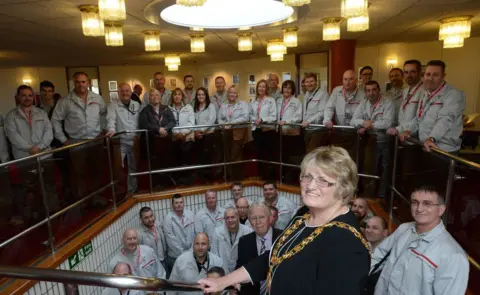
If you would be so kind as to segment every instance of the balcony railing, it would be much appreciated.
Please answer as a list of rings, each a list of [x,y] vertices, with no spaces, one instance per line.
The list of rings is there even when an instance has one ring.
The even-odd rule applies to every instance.
[[[177,179],[173,174],[188,171],[205,172],[205,182],[221,181],[225,183],[234,179],[232,173],[243,169],[247,177],[258,177],[255,166],[263,165],[270,170],[269,180],[277,180],[281,183],[298,185],[299,164],[305,152],[298,149],[291,155],[291,142],[283,143],[287,138],[282,135],[282,126],[275,124],[261,124],[266,128],[277,130],[274,140],[275,146],[266,157],[255,155],[255,146],[250,146],[248,137],[244,139],[243,157],[233,160],[228,150],[229,144],[228,130],[245,128],[245,137],[251,123],[221,124],[174,128],[174,130],[190,129],[194,130],[210,127],[215,129],[208,163],[182,163],[183,166],[169,165],[172,154],[163,154],[156,149],[163,144],[176,144],[169,138],[154,136],[146,130],[132,130],[119,133],[110,138],[104,136],[1,164],[0,178],[11,177],[16,169],[21,177],[17,184],[5,188],[13,191],[20,186],[22,193],[29,192],[34,196],[28,195],[24,203],[38,211],[36,217],[0,238],[0,264],[29,264],[36,259],[54,254],[71,236],[116,208],[126,197],[119,187],[127,185],[125,179],[138,178],[139,191],[154,194],[158,185],[163,189],[177,185]],[[437,149],[425,153],[422,143],[412,138],[408,139],[408,144],[401,144],[396,137],[392,142],[393,155],[390,161],[388,185],[391,193],[386,203],[391,219],[400,222],[411,221],[409,197],[414,188],[429,182],[439,186],[444,190],[449,210],[443,217],[447,228],[469,254],[473,265],[477,267],[480,259],[480,236],[477,232],[480,215],[480,165]],[[364,166],[367,147],[375,146],[375,140],[367,136],[359,136],[354,128],[349,126],[334,126],[332,130],[323,125],[310,125],[308,130],[322,132],[322,136],[331,139],[340,134],[349,139],[348,149],[357,164],[363,194],[381,181],[381,177]],[[124,169],[114,162],[121,153],[120,148],[122,137],[128,134],[141,138],[135,144],[143,145],[144,149],[135,153],[144,155],[144,159],[138,162],[136,172],[127,173],[125,178],[117,177],[117,172]],[[32,251],[32,255],[9,261],[18,241],[30,238],[44,241],[44,246]],[[63,193],[63,205],[51,209],[52,198],[50,194],[52,185],[58,187],[80,189],[81,193]],[[87,166],[84,179],[76,179],[64,174],[76,169],[72,165],[79,159],[81,165]],[[57,182],[46,177],[48,165],[57,167]],[[25,174],[36,180],[36,184],[26,190],[23,184]],[[83,216],[86,211],[89,218],[70,220],[68,216],[77,215]],[[298,145],[304,148],[303,137],[297,136]],[[300,124],[286,124],[286,126],[301,128]],[[68,166],[67,172],[63,171],[60,164]],[[2,208],[3,213],[7,216],[13,214]],[[335,140],[329,140],[327,144],[336,144]],[[163,159],[169,163],[159,166]],[[285,157],[287,149],[291,157]],[[62,226],[69,229],[62,232]],[[480,269],[475,272],[480,276]]]

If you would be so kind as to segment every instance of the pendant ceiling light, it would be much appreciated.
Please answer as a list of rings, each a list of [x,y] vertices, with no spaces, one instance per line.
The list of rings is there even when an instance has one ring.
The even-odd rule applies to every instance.
[[[366,0],[342,0],[341,3],[341,15],[343,18],[347,18],[363,16],[367,14],[368,12],[368,1]]]
[[[462,47],[464,43],[464,39],[470,37],[471,27],[471,16],[462,16],[458,17],[453,17],[442,19],[439,31],[439,40],[443,40],[443,48],[455,48]]]
[[[282,0],[283,3],[287,6],[301,6],[306,5],[311,3],[311,0]]]
[[[83,34],[86,36],[94,36],[92,37],[104,36],[104,23],[102,19],[100,19],[98,11],[98,6],[94,5],[80,5],[79,8],[81,12]]]
[[[369,18],[368,14],[364,16],[354,17],[352,17],[347,19],[347,31],[352,32],[358,32],[365,31],[369,29]]]
[[[201,53],[205,52],[205,47],[204,34],[190,34],[191,40],[191,52],[194,53]]]
[[[339,40],[340,38],[340,24],[342,19],[340,18],[328,18],[322,20],[323,24],[323,41],[332,41]]]
[[[291,16],[294,12],[293,7],[285,6],[282,2],[274,0],[207,0],[203,6],[188,7],[181,5],[172,5],[162,10],[160,15],[163,20],[169,23],[180,26],[189,27],[198,27],[206,29],[237,29],[241,27],[250,27],[266,25],[284,20]],[[218,13],[222,11],[229,11],[232,13]]]
[[[290,28],[285,28],[283,31],[284,37],[283,41],[286,47],[297,47],[298,40],[297,37],[297,33],[298,29],[297,27],[294,27]]]
[[[273,39],[268,41],[267,46],[267,55],[270,55],[271,61],[283,61],[283,57],[287,52],[287,48],[281,39]]]
[[[166,55],[165,58],[165,64],[168,68],[169,71],[178,71],[180,64],[181,66],[181,61],[180,56],[172,54],[170,55]]]
[[[145,49],[145,51],[159,51],[161,50],[160,31],[154,30],[143,31],[144,35]]]
[[[100,18],[106,21],[121,21],[126,19],[126,15],[125,0],[99,0],[98,4],[99,8],[99,12]]]
[[[110,22],[106,22],[105,25],[105,37],[106,45],[109,46],[123,46],[123,39],[122,24],[120,23]]]
[[[238,37],[238,51],[250,51],[253,49],[252,34],[249,32],[244,32],[240,33],[237,33]]]
[[[203,6],[205,4],[206,0],[176,0],[176,4],[178,5],[190,7],[195,6]]]

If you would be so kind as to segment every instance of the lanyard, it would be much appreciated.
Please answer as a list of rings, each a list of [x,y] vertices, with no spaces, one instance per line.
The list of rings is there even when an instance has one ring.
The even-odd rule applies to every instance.
[[[409,103],[411,99],[416,93],[420,87],[424,83],[420,82],[417,86],[414,87],[413,92],[409,93],[407,97],[406,101],[403,105],[402,108],[404,111],[406,107]]]
[[[130,294],[130,290],[126,290],[128,291],[126,293],[123,293],[123,292],[119,290],[120,295],[129,295]]]
[[[282,105],[280,113],[280,119],[282,119],[284,113],[287,106],[291,99],[291,96],[288,100],[284,100],[282,103]]]
[[[257,118],[260,119],[260,112],[265,100],[265,98],[264,98],[258,103],[257,112]]]
[[[121,107],[125,108],[128,112],[130,112],[131,115],[135,115],[135,108],[133,104],[129,104],[132,105],[133,110],[132,111],[129,106],[128,108],[122,101],[121,106]]]
[[[156,112],[155,108],[153,111],[154,116],[158,122],[161,127],[161,124],[163,120],[163,112],[162,114],[159,118],[158,114]],[[160,110],[159,108],[159,112],[160,114]]]
[[[140,265],[140,247],[141,246],[137,245],[137,252],[136,267],[132,267],[136,270],[138,270]],[[121,250],[122,255],[126,257],[126,255],[124,249]]]
[[[223,98],[221,95],[219,99],[219,97],[218,93],[215,93],[214,96],[216,99],[216,103],[218,106],[220,108],[222,104],[222,100],[224,100],[220,98]]]
[[[32,110],[29,111],[27,115],[27,113],[23,108],[22,110],[24,113],[27,119],[28,123],[31,128],[32,125]]]
[[[381,95],[375,104],[374,104],[371,118],[369,119],[372,120],[375,116],[373,114],[378,107],[378,106],[380,103],[382,99],[382,97]]]
[[[229,232],[230,237],[230,241],[232,246],[234,245],[234,241],[235,242],[237,237],[238,231],[233,235],[230,233]]]
[[[231,119],[233,112],[231,109],[231,104],[228,104],[228,110],[227,108],[228,117]]]
[[[346,95],[346,91],[344,87],[343,89],[343,94],[345,101],[348,101],[348,99]],[[355,98],[357,93],[358,88],[357,88],[353,95],[353,98]]]
[[[190,93],[188,96],[186,91],[184,91],[185,95],[186,99],[187,97],[187,101],[188,105],[190,103],[192,99],[193,91],[191,92]]]
[[[175,106],[175,109],[174,109],[177,115],[176,118],[176,126],[179,126],[179,122],[181,109],[178,110]]]
[[[446,83],[445,80],[440,87],[427,97],[426,103],[425,104],[429,103],[429,101],[441,91],[444,87]],[[423,99],[420,104],[420,106],[418,116],[420,118],[422,117],[424,109],[423,108]]]
[[[153,227],[152,233],[154,236],[155,243],[157,248],[158,248],[158,241],[159,237],[158,232],[155,225]]]
[[[320,87],[318,87],[313,94],[307,101],[305,109],[305,113],[307,111],[309,103],[311,102],[311,99],[312,101],[318,91],[320,90]]]

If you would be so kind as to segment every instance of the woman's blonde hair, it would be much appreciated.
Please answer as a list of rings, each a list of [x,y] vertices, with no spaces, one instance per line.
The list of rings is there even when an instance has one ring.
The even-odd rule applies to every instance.
[[[348,153],[344,148],[333,146],[324,146],[314,150],[305,156],[301,164],[301,172],[300,177],[304,176],[305,171],[307,167],[314,167],[320,170],[327,175],[335,179],[336,179],[334,196],[343,200],[346,205],[354,195],[356,191],[358,182],[357,166]]]

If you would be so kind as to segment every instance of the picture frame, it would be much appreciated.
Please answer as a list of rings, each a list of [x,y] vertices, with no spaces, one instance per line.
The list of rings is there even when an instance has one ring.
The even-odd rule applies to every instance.
[[[109,81],[108,83],[109,87],[109,91],[118,91],[118,86],[117,81]]]
[[[170,86],[172,87],[176,87],[176,79],[170,79]]]
[[[256,94],[256,87],[254,86],[250,86],[249,89],[249,96],[255,96]]]
[[[209,82],[209,78],[208,77],[204,77],[203,80],[203,87],[207,89],[208,89]]]
[[[255,85],[256,83],[255,75],[253,74],[248,74],[248,84],[251,85]]]
[[[109,96],[110,98],[110,102],[115,102],[119,100],[119,97],[118,92],[110,92]]]
[[[239,84],[239,76],[240,75],[236,74],[232,76],[232,83],[235,84]]]
[[[282,72],[282,80],[283,82],[288,80],[292,80],[291,72]]]

